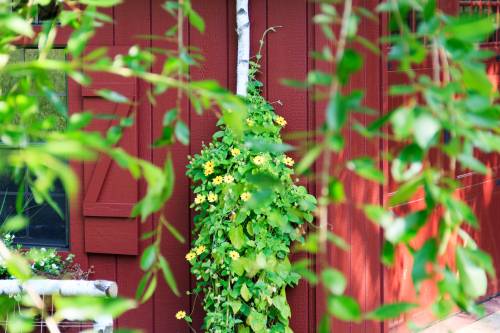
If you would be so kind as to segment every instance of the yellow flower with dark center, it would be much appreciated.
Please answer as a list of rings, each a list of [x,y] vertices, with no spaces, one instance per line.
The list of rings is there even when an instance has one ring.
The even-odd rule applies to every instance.
[[[238,252],[234,251],[230,251],[229,255],[231,258],[231,259],[235,261],[239,259],[240,258],[240,254]]]
[[[233,183],[234,181],[234,177],[231,175],[225,175],[224,178],[224,182],[227,184]]]
[[[295,164],[295,161],[290,157],[285,157],[283,160],[284,164],[291,167]]]
[[[241,194],[240,197],[242,200],[246,202],[247,201],[251,198],[251,194],[249,192],[245,192]]]
[[[190,253],[187,253],[185,257],[187,261],[189,261],[193,260],[196,256],[197,255],[193,252],[188,252]]]
[[[249,118],[250,119],[246,119],[247,124],[249,127],[253,127],[255,123],[254,120],[253,120]]]
[[[214,169],[212,168],[205,168],[204,171],[205,176],[207,176],[213,173],[214,171]]]
[[[217,176],[213,179],[212,183],[215,185],[220,185],[223,181],[223,177],[221,176]]]
[[[286,126],[287,124],[287,122],[284,117],[280,116],[278,116],[275,120],[277,124],[281,126],[282,127]]]
[[[235,157],[239,155],[240,153],[240,149],[236,148],[231,148],[230,150],[232,155]]]
[[[208,201],[212,203],[216,201],[217,201],[218,197],[217,195],[212,192],[210,192],[207,197]]]
[[[213,161],[206,161],[204,165],[204,173],[206,177],[214,172],[214,166],[215,166]]]
[[[213,170],[214,166],[215,166],[213,161],[207,161],[206,163],[205,161],[204,167],[205,169],[210,168],[212,168]]]
[[[260,155],[259,156],[255,156],[253,159],[253,161],[255,164],[259,166],[265,163],[266,162],[266,158],[264,156]]]
[[[195,249],[196,254],[199,255],[205,252],[206,251],[206,247],[203,245],[201,245]]]
[[[204,203],[206,199],[204,195],[198,194],[195,198],[195,204],[199,204],[197,205]]]
[[[178,311],[175,316],[177,318],[175,319],[181,320],[185,318],[186,316],[186,312],[181,310],[182,311]]]

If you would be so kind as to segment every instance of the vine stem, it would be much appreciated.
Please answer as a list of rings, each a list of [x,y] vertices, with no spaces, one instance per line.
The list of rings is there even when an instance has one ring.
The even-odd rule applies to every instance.
[[[319,205],[319,218],[320,230],[319,239],[321,252],[326,254],[327,244],[328,222],[328,196],[329,192],[328,188],[330,177],[330,173],[332,154],[331,149],[326,148],[323,157],[322,169],[320,181],[321,185]],[[352,0],[345,0],[340,33],[337,45],[335,60],[336,64],[338,65],[344,55],[348,34],[348,28],[349,22],[352,12]],[[329,90],[331,98],[337,98],[340,88],[340,84],[337,76],[334,76]],[[326,131],[324,140],[325,142],[329,135],[333,135],[332,131]]]

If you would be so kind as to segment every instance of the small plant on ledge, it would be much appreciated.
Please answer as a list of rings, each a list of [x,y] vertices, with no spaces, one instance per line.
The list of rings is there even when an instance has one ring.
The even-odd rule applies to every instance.
[[[302,242],[306,223],[312,222],[317,199],[308,193],[305,187],[294,184],[293,158],[284,155],[280,131],[286,124],[286,120],[274,112],[273,108],[260,94],[260,84],[254,77],[258,67],[255,63],[251,70],[248,95],[246,99],[249,107],[243,136],[237,135],[220,120],[218,124],[221,130],[214,134],[213,140],[191,159],[187,173],[193,182],[194,202],[192,206],[198,213],[194,219],[194,232],[193,249],[185,256],[192,266],[191,271],[198,283],[192,292],[203,294],[203,306],[205,311],[204,328],[206,332],[292,332],[289,326],[291,311],[286,298],[286,287],[294,287],[301,277],[293,270],[289,259],[290,247],[294,241]],[[191,317],[184,313],[181,319],[191,322]]]
[[[34,275],[50,279],[87,280],[90,272],[92,271],[84,271],[78,264],[74,263],[74,255],[70,253],[64,257],[54,248],[38,248],[22,249],[21,245],[14,243],[15,236],[11,233],[5,233],[0,235],[1,238],[4,243],[10,250],[18,253],[27,260],[27,262],[31,265],[31,269]],[[5,279],[14,279],[8,272],[6,263],[0,258],[0,280]]]

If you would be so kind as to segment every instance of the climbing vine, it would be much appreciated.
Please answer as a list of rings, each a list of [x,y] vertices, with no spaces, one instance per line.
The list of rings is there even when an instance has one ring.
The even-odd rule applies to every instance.
[[[306,187],[296,184],[297,180],[294,176],[294,160],[275,147],[283,147],[280,132],[287,123],[283,117],[276,114],[271,106],[260,94],[260,83],[253,78],[258,66],[253,65],[247,98],[248,112],[243,136],[238,136],[233,130],[226,127],[223,119],[219,121],[220,130],[214,134],[212,142],[202,148],[202,152],[191,159],[187,173],[194,183],[193,190],[195,197],[192,207],[196,210],[193,249],[185,256],[192,266],[191,270],[197,281],[194,293],[204,293],[203,306],[206,313],[204,324],[205,330],[209,332],[262,332],[290,332],[289,323],[291,312],[287,301],[285,287],[297,285],[300,277],[293,269],[289,259],[290,247],[294,241],[303,241],[305,225],[313,220],[312,213],[316,206],[316,199],[307,193]]]

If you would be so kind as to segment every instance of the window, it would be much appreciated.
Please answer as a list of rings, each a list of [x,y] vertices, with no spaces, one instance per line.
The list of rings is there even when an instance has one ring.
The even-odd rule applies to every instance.
[[[460,14],[464,15],[487,16],[493,16],[497,24],[500,24],[500,0],[459,0],[459,10]],[[496,43],[500,43],[500,30],[498,30],[492,34],[486,43],[489,44]]]
[[[56,18],[61,9],[61,1],[53,0],[48,4],[44,6],[38,4],[34,9],[34,17],[33,24],[41,24],[45,21],[51,20]],[[13,10],[17,10],[27,4],[29,0],[11,0]]]
[[[26,230],[19,232],[16,236],[16,241],[27,246],[42,246],[64,248],[69,247],[68,204],[64,190],[60,184],[56,185],[51,196],[59,211],[57,211],[47,203],[38,205],[34,200],[31,190],[27,186],[20,194],[19,187],[13,180],[3,175],[0,179],[0,223],[10,216],[16,214],[16,199],[22,196],[24,213],[30,219],[30,223]],[[63,129],[66,125],[66,117],[56,110],[55,106],[44,96],[39,96],[39,112],[38,117],[45,118],[49,116],[55,117],[58,128]],[[67,95],[67,79],[65,73],[53,72],[49,75],[52,87],[61,101],[66,103]],[[38,57],[38,49],[24,48],[15,51],[12,55],[10,61],[15,62],[29,61]],[[3,95],[16,84],[17,77],[0,74],[0,91]],[[55,49],[49,54],[49,58],[61,60],[65,58],[64,49]],[[2,156],[8,155],[8,149],[0,147]],[[21,175],[21,179],[30,175]]]

